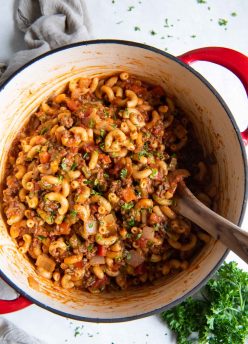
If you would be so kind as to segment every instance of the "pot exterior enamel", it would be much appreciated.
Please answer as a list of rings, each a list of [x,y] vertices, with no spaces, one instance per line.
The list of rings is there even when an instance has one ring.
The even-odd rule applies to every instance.
[[[236,224],[240,221],[245,202],[246,183],[245,158],[241,145],[240,138],[232,118],[214,90],[195,72],[172,56],[142,45],[116,41],[94,41],[83,44],[76,44],[45,55],[28,65],[6,83],[0,93],[0,170],[1,186],[3,185],[4,167],[11,142],[30,115],[42,101],[73,77],[103,75],[124,71],[134,74],[152,83],[162,85],[169,95],[173,95],[180,106],[190,118],[193,123],[199,138],[207,153],[216,155],[217,163],[213,172],[219,190],[216,205],[219,213]],[[36,303],[54,312],[70,317],[92,321],[113,321],[128,320],[150,314],[165,307],[170,307],[181,301],[183,297],[192,293],[203,284],[221,262],[227,250],[220,242],[212,240],[193,262],[189,269],[165,281],[160,281],[151,286],[147,286],[132,290],[100,295],[65,290],[36,275],[33,267],[22,257],[8,233],[4,221],[4,215],[1,211],[0,228],[0,272],[8,282],[23,294]]]

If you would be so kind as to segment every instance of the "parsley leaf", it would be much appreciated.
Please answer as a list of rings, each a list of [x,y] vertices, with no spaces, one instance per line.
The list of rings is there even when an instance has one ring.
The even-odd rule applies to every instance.
[[[126,11],[131,11],[136,7],[132,6],[129,6],[128,10]]]
[[[87,152],[83,155],[83,159],[86,159],[89,155],[89,153]]]
[[[64,158],[61,163],[61,166],[62,170],[67,171],[68,167],[66,161],[66,159]]]
[[[87,248],[88,251],[91,252],[92,252],[92,251],[94,247],[95,246],[91,243]]]
[[[78,166],[74,161],[71,167],[71,170],[74,171],[77,167]]]
[[[48,128],[42,128],[40,131],[40,135],[44,135],[48,130]]]
[[[127,169],[123,169],[120,171],[120,175],[121,179],[125,179],[127,175],[128,172]]]
[[[248,335],[248,273],[238,268],[236,262],[224,263],[216,274],[201,291],[204,299],[194,298],[190,297],[179,305],[161,314],[162,319],[166,321],[170,329],[177,333],[177,343],[182,344],[193,343],[193,339],[189,339],[193,332],[197,332],[197,338],[194,338],[194,342],[201,344],[209,343],[214,344],[222,343],[243,344]]]
[[[129,210],[134,207],[134,206],[133,202],[129,202],[131,203],[125,203],[122,205],[122,209],[125,210]]]
[[[135,26],[134,29],[134,31],[140,31],[141,29],[137,26]]]
[[[156,177],[158,174],[158,170],[156,168],[152,168],[152,173],[150,175],[151,180],[152,179]]]
[[[91,118],[89,122],[89,126],[92,130],[93,129],[95,125],[95,121]]]
[[[100,129],[100,135],[103,139],[105,135],[105,133],[106,133],[104,129]]]
[[[129,227],[134,227],[135,225],[135,221],[133,217],[127,222],[127,223]]]
[[[46,237],[41,235],[38,235],[37,237],[40,241],[44,241],[42,240],[46,239]]]
[[[223,18],[219,18],[218,23],[220,26],[226,26],[228,22],[227,20]]]
[[[76,210],[72,210],[70,213],[71,216],[75,218],[77,215],[77,211]]]

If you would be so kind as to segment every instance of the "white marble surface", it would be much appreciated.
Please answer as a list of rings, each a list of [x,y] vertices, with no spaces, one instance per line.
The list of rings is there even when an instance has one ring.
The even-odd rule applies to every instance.
[[[205,46],[223,46],[235,49],[245,54],[248,50],[248,30],[247,26],[248,0],[230,0],[226,1],[206,0],[206,4],[201,4],[196,0],[114,0],[85,0],[93,23],[93,38],[114,38],[130,40],[146,43],[161,49],[167,49],[170,54],[177,55],[192,49]],[[158,316],[153,316],[143,319],[121,324],[96,324],[84,323],[63,318],[48,312],[36,306],[32,305],[24,310],[4,316],[21,328],[49,344],[76,343],[133,344],[156,343],[172,344],[176,342]],[[207,78],[223,97],[235,117],[240,129],[246,128],[248,124],[248,108],[247,97],[241,84],[235,76],[221,67],[208,63],[194,63],[194,68]],[[15,0],[0,0],[0,20],[1,24],[0,37],[0,62],[5,61],[16,51],[24,47],[22,33],[15,30],[14,17]],[[236,260],[246,271],[248,266],[233,254],[229,254],[228,260]],[[217,21],[222,18],[228,21],[226,26],[220,26]],[[248,228],[248,214],[246,214],[242,228]],[[168,18],[168,27],[164,27],[166,18]],[[135,31],[134,26],[140,27],[140,31]],[[150,34],[153,29],[155,35]],[[233,11],[237,16],[232,16]]]

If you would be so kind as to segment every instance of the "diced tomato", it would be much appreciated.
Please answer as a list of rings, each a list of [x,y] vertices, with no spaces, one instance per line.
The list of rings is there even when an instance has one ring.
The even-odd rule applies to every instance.
[[[140,275],[144,274],[146,271],[145,264],[143,263],[141,264],[135,268],[134,272],[136,273],[134,274]]]
[[[91,286],[91,289],[99,289],[104,286],[108,284],[109,282],[109,280],[107,276],[105,275],[103,279],[97,279],[95,283]]]
[[[126,202],[130,202],[134,200],[136,200],[136,196],[134,191],[132,187],[127,187],[127,188],[122,190],[122,194],[125,201]]]
[[[157,223],[159,224],[161,221],[161,217],[154,213],[151,213],[150,217],[149,215],[148,223],[152,225],[154,224],[158,224]]]
[[[143,97],[143,99],[147,92],[147,89],[141,86],[134,84],[132,85],[131,85],[127,88],[129,89],[136,93],[139,97]]]
[[[95,151],[93,150],[97,150],[97,145],[96,147],[94,143],[86,143],[82,145],[82,149],[83,149],[87,152],[89,153]]]
[[[77,153],[79,149],[78,147],[71,147],[70,149],[72,153]]]
[[[40,162],[43,164],[48,163],[49,163],[51,156],[48,152],[40,152],[39,155]]]
[[[61,234],[66,235],[70,233],[70,225],[66,222],[62,222],[59,226],[60,232]]]
[[[83,267],[83,262],[81,261],[76,263],[73,265],[77,268],[79,268],[79,269]]]
[[[107,248],[105,246],[99,245],[98,246],[97,254],[100,256],[106,256],[107,250]]]
[[[139,246],[141,249],[145,249],[147,246],[148,239],[142,238],[142,237],[136,241]]]
[[[34,182],[34,191],[39,191],[41,189],[39,183],[38,182]]]
[[[100,152],[99,156],[99,160],[101,160],[105,163],[103,164],[110,164],[111,163],[111,159],[108,155],[104,154],[101,154]]]
[[[66,103],[68,107],[71,111],[75,111],[79,109],[80,105],[77,101],[70,99],[66,101]]]

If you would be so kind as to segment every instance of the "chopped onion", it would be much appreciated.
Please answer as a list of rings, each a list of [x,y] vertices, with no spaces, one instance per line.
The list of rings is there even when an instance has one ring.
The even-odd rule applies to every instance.
[[[108,230],[112,230],[116,229],[116,220],[112,214],[107,214],[109,215],[106,215],[103,219],[104,224],[107,226]]]
[[[89,221],[85,222],[84,228],[85,226],[85,231],[88,233],[86,234],[93,235],[97,233],[97,221],[93,219],[91,220],[87,220]]]
[[[39,268],[41,268],[50,273],[52,273],[55,269],[56,263],[52,260],[54,259],[49,258],[47,255],[43,254],[41,255],[39,255],[36,262],[36,266]]]
[[[149,240],[153,240],[154,238],[154,228],[146,226],[146,227],[143,228],[142,237],[143,238]]]
[[[128,259],[128,264],[135,268],[141,264],[145,261],[145,259],[141,254],[134,250],[130,250],[132,251],[129,251],[130,255],[130,259]]]
[[[105,264],[105,258],[102,256],[96,256],[92,257],[90,261],[90,265],[96,265]]]

